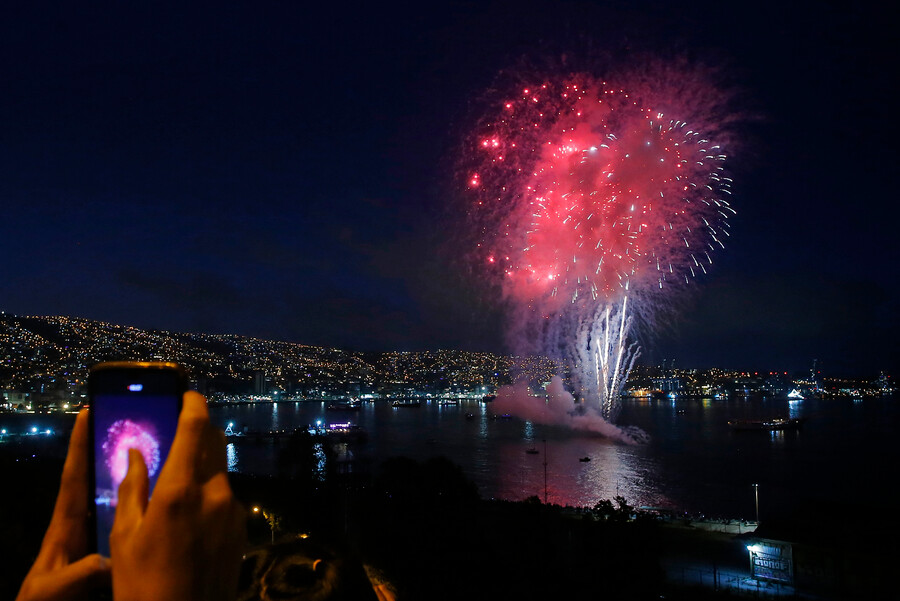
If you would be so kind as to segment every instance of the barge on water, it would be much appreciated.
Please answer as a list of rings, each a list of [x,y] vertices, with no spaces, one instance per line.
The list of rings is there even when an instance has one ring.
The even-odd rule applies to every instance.
[[[771,431],[794,430],[799,429],[802,423],[800,418],[773,418],[762,420],[734,420],[728,421],[728,425],[732,430],[741,431]]]

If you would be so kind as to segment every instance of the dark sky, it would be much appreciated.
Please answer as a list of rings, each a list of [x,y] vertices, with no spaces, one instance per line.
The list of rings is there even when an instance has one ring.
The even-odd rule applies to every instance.
[[[588,48],[626,54],[633,49],[682,54],[726,65],[748,118],[737,132],[743,144],[726,165],[734,178],[733,238],[710,276],[696,282],[675,319],[644,345],[647,360],[675,357],[679,366],[803,370],[817,357],[831,375],[896,370],[898,292],[895,224],[896,102],[889,86],[896,73],[895,18],[861,3],[819,3],[815,10],[776,3],[582,2],[323,3],[279,2],[21,2],[4,4],[0,24],[0,310],[23,315],[72,315],[149,328],[241,334],[364,350],[447,348],[504,351],[501,309],[452,257],[460,189],[454,177],[455,150],[472,123],[478,99],[500,71],[526,58]]]

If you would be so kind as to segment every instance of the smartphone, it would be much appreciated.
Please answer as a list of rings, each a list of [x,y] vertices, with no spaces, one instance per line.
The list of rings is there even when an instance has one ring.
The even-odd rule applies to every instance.
[[[90,517],[89,533],[91,549],[108,557],[110,553],[109,538],[115,514],[119,486],[127,473],[129,448],[140,450],[147,468],[151,494],[174,438],[183,397],[187,389],[187,374],[179,364],[164,362],[108,362],[96,365],[90,370],[88,379],[90,448],[89,475]]]

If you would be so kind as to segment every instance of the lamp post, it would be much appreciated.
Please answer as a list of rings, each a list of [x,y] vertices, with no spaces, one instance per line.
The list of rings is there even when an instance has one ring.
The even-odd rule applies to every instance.
[[[752,484],[755,494],[755,498],[756,518],[757,528],[759,525],[759,497],[758,492],[759,484],[757,483]]]
[[[280,527],[281,518],[273,512],[268,511],[257,506],[253,506],[252,510],[254,514],[262,513],[270,528],[271,534],[271,541],[274,545],[274,533],[276,529]]]

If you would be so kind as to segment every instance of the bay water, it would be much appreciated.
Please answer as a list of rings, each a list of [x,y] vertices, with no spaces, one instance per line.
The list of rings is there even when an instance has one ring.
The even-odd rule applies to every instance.
[[[316,423],[351,422],[367,434],[363,441],[344,444],[332,458],[356,469],[376,469],[380,462],[399,455],[419,460],[442,456],[458,464],[478,488],[482,497],[518,500],[533,496],[561,505],[588,506],[621,494],[631,505],[660,507],[693,514],[751,520],[757,517],[754,483],[758,485],[760,519],[794,514],[811,506],[851,507],[865,511],[886,511],[894,501],[892,475],[900,456],[896,435],[900,410],[893,396],[853,400],[849,398],[789,400],[624,399],[618,423],[641,428],[650,437],[646,444],[628,445],[593,434],[495,416],[490,403],[463,400],[457,405],[441,405],[437,400],[423,401],[420,407],[395,407],[387,400],[366,402],[358,412],[330,412],[325,402],[309,401],[212,406],[212,420],[224,430],[230,422],[234,431],[292,430]],[[259,474],[274,473],[280,440],[264,439],[254,442],[239,437],[229,439],[229,470]],[[802,418],[802,428],[788,431],[732,431],[728,420],[765,419],[775,417]]]

